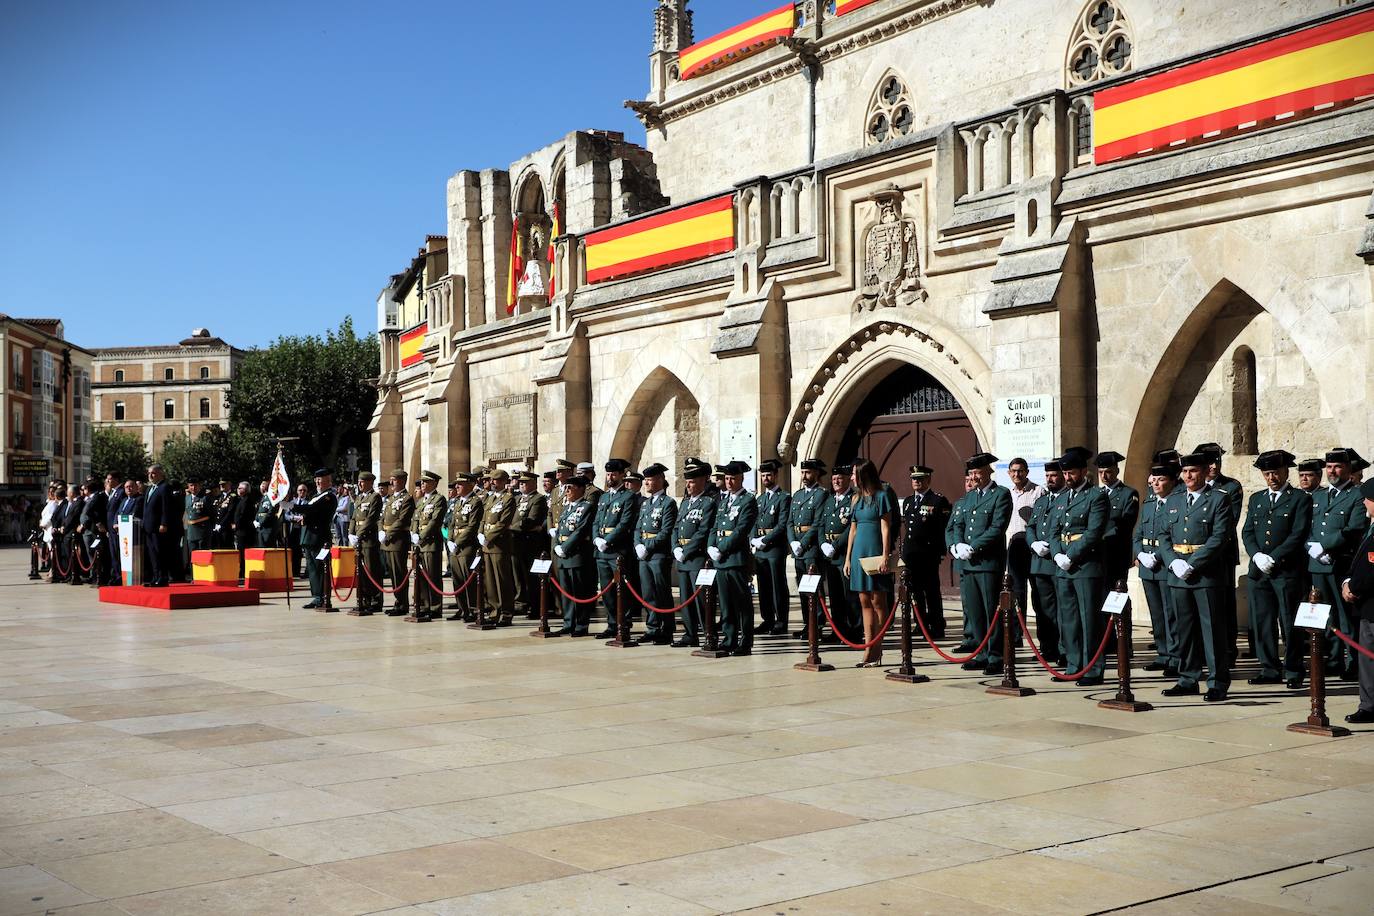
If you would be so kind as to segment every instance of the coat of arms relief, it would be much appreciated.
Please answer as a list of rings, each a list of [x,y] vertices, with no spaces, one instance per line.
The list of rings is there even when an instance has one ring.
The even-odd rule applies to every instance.
[[[927,294],[920,284],[920,266],[919,243],[916,220],[902,215],[903,191],[894,184],[890,184],[865,199],[877,206],[877,219],[865,232],[857,253],[860,260],[860,289],[854,305],[856,311],[872,311],[879,307],[909,306],[926,298]]]

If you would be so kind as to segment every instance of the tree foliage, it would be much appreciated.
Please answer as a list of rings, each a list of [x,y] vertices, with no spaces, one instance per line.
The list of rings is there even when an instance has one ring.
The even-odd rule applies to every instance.
[[[92,431],[92,474],[102,476],[112,471],[120,477],[121,481],[129,479],[143,480],[152,461],[140,436],[112,427],[95,427]]]
[[[194,439],[180,432],[166,439],[157,459],[163,464],[168,479],[183,483],[192,476],[208,481],[226,478],[236,482],[243,480],[255,481],[269,472],[274,452],[273,444],[265,437],[251,430],[210,427]]]

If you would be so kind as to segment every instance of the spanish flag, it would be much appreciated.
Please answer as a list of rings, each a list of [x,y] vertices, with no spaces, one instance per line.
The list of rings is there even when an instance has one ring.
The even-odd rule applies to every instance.
[[[518,216],[513,221],[508,270],[507,304],[506,309],[508,314],[514,314],[518,305],[518,286],[524,271],[524,258]]]
[[[858,10],[876,1],[877,0],[839,0],[836,4],[836,15],[841,16]]]
[[[734,203],[733,194],[719,197],[651,215],[587,235],[585,241],[586,282],[591,283],[660,269],[735,249]]]
[[[788,4],[682,50],[679,54],[680,79],[686,80],[731,62],[741,59],[791,36],[795,25],[795,5]]]
[[[400,336],[399,343],[401,363],[401,368],[407,368],[422,361],[423,357],[421,350],[428,331],[428,324],[425,322],[405,332]]]
[[[556,291],[555,260],[555,247],[554,240],[562,234],[561,215],[558,203],[555,200],[552,212],[552,223],[547,250],[547,260],[549,265],[548,298],[551,303]]]

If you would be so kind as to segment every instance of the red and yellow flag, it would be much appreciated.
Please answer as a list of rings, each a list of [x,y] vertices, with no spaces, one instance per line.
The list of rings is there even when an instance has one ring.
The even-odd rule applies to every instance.
[[[549,266],[548,291],[548,298],[551,303],[556,291],[555,256],[555,245],[554,240],[562,234],[561,214],[558,204],[555,200],[552,211],[552,223],[547,250],[547,259]]]
[[[1095,163],[1100,164],[1289,113],[1307,110],[1319,105],[1345,102],[1374,94],[1374,11],[1366,11],[1095,93],[1093,126]]]
[[[853,12],[877,1],[875,0],[839,0],[836,4],[836,15],[843,15]]]
[[[506,310],[508,314],[514,314],[518,305],[518,286],[524,271],[524,261],[523,244],[519,226],[519,220],[517,216],[513,221],[508,268],[507,301]]]
[[[795,6],[791,3],[683,49],[679,54],[679,71],[681,79],[688,79],[747,56],[791,36],[795,25]]]
[[[733,194],[719,197],[656,214],[586,235],[586,282],[593,283],[658,269],[733,250],[735,246]]]
[[[423,357],[421,350],[428,328],[427,321],[403,333],[399,339],[400,349],[401,368],[407,368],[422,361]]]

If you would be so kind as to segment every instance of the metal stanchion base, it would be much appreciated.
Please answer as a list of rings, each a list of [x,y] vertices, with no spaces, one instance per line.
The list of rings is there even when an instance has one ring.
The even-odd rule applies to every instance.
[[[528,635],[533,638],[547,639],[548,638],[556,638],[562,635],[559,631],[551,630],[533,629]]]
[[[423,623],[430,622],[438,618],[427,613],[412,612],[401,619],[406,623]]]
[[[985,693],[990,694],[1004,696],[1019,697],[1023,697],[1035,695],[1036,691],[1031,688],[1019,686],[1010,686],[1003,684],[998,685],[986,688]]]
[[[1334,738],[1350,736],[1352,731],[1341,726],[1335,726],[1328,724],[1315,723],[1309,720],[1304,722],[1294,723],[1287,726],[1288,731],[1322,737]]]
[[[886,680],[901,682],[910,684],[925,683],[930,681],[930,677],[913,671],[905,672],[898,669],[887,672],[885,676]]]
[[[631,635],[627,635],[623,641],[618,637],[605,641],[605,646],[613,648],[629,648],[636,647],[640,645],[639,641]]]
[[[825,672],[835,670],[835,666],[825,663],[800,662],[793,665],[794,670],[814,672]],[[692,654],[701,654],[695,652]]]
[[[1115,698],[1099,701],[1097,705],[1099,708],[1130,712],[1139,712],[1150,711],[1154,708],[1150,703],[1134,700],[1126,700]]]
[[[340,610],[331,606],[327,607],[314,608],[315,612],[320,613],[338,613]]]

